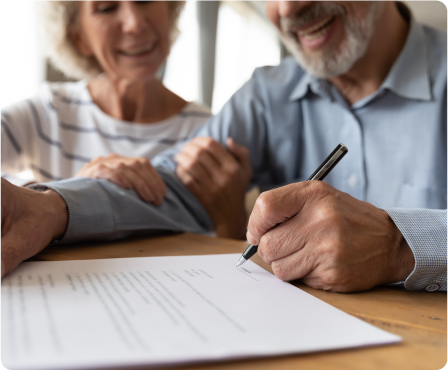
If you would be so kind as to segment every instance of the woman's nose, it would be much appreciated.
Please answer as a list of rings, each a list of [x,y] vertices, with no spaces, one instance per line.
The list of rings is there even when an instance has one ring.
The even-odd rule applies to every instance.
[[[123,33],[140,33],[145,27],[145,21],[144,17],[136,5],[133,1],[122,1],[120,9],[120,16],[122,27]]]

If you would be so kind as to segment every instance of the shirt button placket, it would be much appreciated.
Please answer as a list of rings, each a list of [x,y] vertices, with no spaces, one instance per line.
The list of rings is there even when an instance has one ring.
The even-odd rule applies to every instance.
[[[358,176],[357,178],[356,174],[351,174],[349,178],[348,177],[348,182],[349,186],[354,187],[356,187],[357,186],[359,181],[358,180]]]

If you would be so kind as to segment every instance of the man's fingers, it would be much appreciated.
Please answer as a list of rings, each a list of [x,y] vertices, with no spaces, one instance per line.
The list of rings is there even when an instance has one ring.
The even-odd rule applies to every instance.
[[[191,174],[185,168],[181,166],[177,166],[176,170],[176,174],[180,180],[189,191],[198,198],[199,198],[199,196],[202,192],[201,186]]]
[[[229,160],[234,160],[233,156],[229,154],[229,152],[219,143],[212,138],[204,137],[200,137],[193,139],[190,143],[196,147],[198,151],[198,154],[207,153],[219,166],[224,167]],[[196,156],[199,158],[201,157],[198,155]]]
[[[194,146],[189,146],[184,148],[184,150],[176,155],[176,161],[178,164],[180,166],[198,181],[208,182],[213,181],[214,176],[213,175],[216,170],[219,170],[219,164],[214,161],[208,153],[202,153],[202,155],[198,156],[198,148]]]
[[[236,143],[233,139],[234,138],[227,138],[226,143],[227,147],[231,154],[233,154],[243,168],[243,170],[247,172],[248,171],[252,172],[251,170],[249,152],[247,148],[243,146]]]
[[[258,198],[249,219],[247,237],[248,240],[251,244],[258,245],[262,236],[278,224],[282,223],[298,214],[307,203],[311,201],[317,196],[322,195],[327,192],[329,185],[320,181],[306,181],[304,182],[291,184],[283,187],[262,193]]]
[[[305,212],[308,214],[303,214],[299,213],[283,223],[271,229],[260,238],[258,245],[258,253],[263,260],[268,264],[285,258],[305,248],[309,250],[319,248],[319,242],[323,233],[333,227],[325,220],[323,220],[319,213],[313,214],[310,212]]]
[[[311,260],[306,250],[300,250],[298,251],[278,260],[272,261],[271,267],[276,277],[284,281],[289,281],[299,279],[304,277],[308,275],[314,269],[315,261]]]
[[[26,241],[23,241],[23,233],[17,233],[12,231],[4,236],[2,235],[1,267],[2,277],[7,274],[11,271],[15,269],[21,262],[27,258],[32,256],[32,253],[29,257],[26,253]],[[18,252],[23,253],[21,256]]]
[[[193,161],[193,163],[201,163],[204,167],[212,170],[216,168],[217,169],[221,168],[221,163],[218,157],[220,157],[215,155],[213,147],[216,143],[209,143],[209,141],[204,141],[194,140],[183,148],[182,152],[189,156]],[[219,148],[219,143],[217,147]]]
[[[41,250],[51,242],[51,236],[39,233],[40,231],[39,225],[40,220],[36,220],[28,217],[23,217],[15,222],[11,229],[6,234],[2,234],[1,241],[2,245],[1,252],[2,270],[1,272],[3,276],[16,268],[22,261],[31,257]],[[30,234],[29,230],[34,231]],[[25,229],[29,232],[24,232]]]

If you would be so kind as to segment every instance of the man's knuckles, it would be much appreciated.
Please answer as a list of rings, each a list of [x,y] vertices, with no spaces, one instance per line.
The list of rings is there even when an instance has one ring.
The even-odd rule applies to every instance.
[[[265,218],[270,216],[271,215],[275,212],[276,212],[278,206],[275,199],[274,198],[270,192],[262,192],[258,197],[255,203],[254,208],[254,212],[252,213],[256,214],[257,218],[265,219]]]
[[[283,263],[277,263],[274,261],[271,265],[271,267],[275,276],[279,279],[285,281],[289,281],[294,279],[292,276],[291,270],[286,268]]]
[[[281,243],[278,237],[277,237],[271,233],[265,233],[260,239],[258,252],[265,262],[270,264],[281,257]]]
[[[196,178],[200,173],[200,167],[201,165],[199,161],[193,159],[193,160],[189,158],[184,158],[186,159],[182,161],[182,166],[184,169],[186,171],[192,174],[196,175]]]
[[[219,143],[212,139],[207,137],[202,137],[194,139],[186,146],[189,150],[198,155],[210,152],[213,152],[220,149],[221,145]]]
[[[318,181],[314,180],[315,181],[307,181],[299,183],[300,186],[299,191],[300,189],[301,193],[307,192],[309,196],[316,196],[320,195],[325,196],[332,194],[336,191],[336,189],[327,183],[322,181]]]
[[[141,156],[142,157],[137,157],[138,162],[143,166],[146,166],[151,165],[149,159],[145,157]]]
[[[127,164],[123,162],[120,162],[116,164],[115,169],[119,171],[124,171],[128,170],[131,166],[130,166]]]

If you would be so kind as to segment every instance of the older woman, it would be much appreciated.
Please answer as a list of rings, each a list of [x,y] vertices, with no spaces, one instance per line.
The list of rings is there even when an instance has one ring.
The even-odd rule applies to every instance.
[[[133,186],[144,200],[161,204],[166,187],[148,161],[159,152],[187,137],[189,133],[206,121],[210,114],[208,109],[195,103],[189,103],[166,88],[156,77],[157,72],[166,59],[177,33],[177,20],[185,2],[177,1],[157,1],[153,2],[135,1],[50,1],[42,4],[42,18],[48,41],[49,56],[54,65],[69,76],[83,79],[75,83],[44,83],[34,98],[15,104],[1,111],[2,133],[1,137],[2,171],[10,173],[31,169],[37,182],[62,179],[77,175],[108,178],[125,187]],[[138,164],[139,171],[126,171],[119,179],[113,170],[127,161]],[[99,169],[102,175],[96,176],[91,168]],[[106,161],[101,157],[113,153]],[[120,156],[135,157],[127,159]]]

